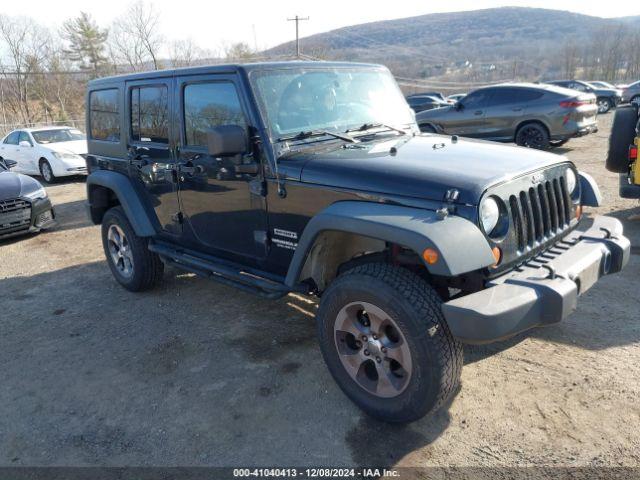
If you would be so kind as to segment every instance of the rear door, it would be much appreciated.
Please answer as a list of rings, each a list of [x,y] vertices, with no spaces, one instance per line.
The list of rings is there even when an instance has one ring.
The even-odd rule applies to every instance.
[[[164,232],[173,235],[179,235],[182,230],[180,220],[176,177],[173,169],[175,161],[173,135],[170,118],[172,114],[172,78],[126,82],[126,103],[127,145],[130,177],[137,180],[137,185],[144,190]]]
[[[0,157],[18,162],[18,164],[14,167],[13,167],[12,171],[20,173],[25,173],[24,165],[19,162],[19,149],[18,147],[20,131],[14,131],[9,134],[4,140],[0,147]]]
[[[486,133],[487,137],[503,140],[513,140],[515,137],[515,132],[516,128],[530,110],[533,103],[544,95],[543,91],[534,89],[513,87],[506,87],[502,88],[493,88],[492,94],[489,105],[486,109],[485,118],[487,129]]]
[[[260,164],[251,145],[245,153],[232,157],[216,158],[208,154],[207,143],[207,130],[217,126],[232,124],[242,126],[250,139],[249,114],[248,103],[242,94],[243,88],[239,77],[231,73],[177,77],[175,104],[179,106],[179,136],[178,172],[180,201],[185,224],[197,247],[211,250],[213,254],[228,254],[254,259],[266,258],[267,238],[266,204],[262,186],[262,175],[259,169],[255,172],[240,171],[239,164]]]

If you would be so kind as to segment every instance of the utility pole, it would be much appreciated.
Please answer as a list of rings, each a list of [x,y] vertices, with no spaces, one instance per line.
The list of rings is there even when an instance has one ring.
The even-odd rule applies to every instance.
[[[287,21],[295,21],[296,33],[296,58],[300,59],[299,31],[299,22],[301,21],[305,21],[309,20],[309,17],[300,17],[297,15],[293,18],[288,18]]]

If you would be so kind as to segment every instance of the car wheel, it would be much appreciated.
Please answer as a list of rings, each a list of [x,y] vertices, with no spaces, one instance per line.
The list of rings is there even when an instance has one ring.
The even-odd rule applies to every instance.
[[[159,283],[162,278],[164,265],[157,254],[149,251],[147,239],[137,236],[121,207],[113,207],[105,213],[102,223],[102,238],[104,251],[111,271],[117,281],[126,289],[134,292],[147,290]]]
[[[515,143],[520,146],[544,150],[549,148],[550,143],[549,140],[549,135],[545,127],[537,123],[527,123],[519,128],[516,134]]]
[[[598,97],[597,102],[598,113],[601,114],[607,113],[612,107],[612,103],[610,99],[606,98],[599,98]]]
[[[46,183],[51,184],[55,183],[56,178],[49,163],[46,159],[42,159],[40,163],[40,172],[42,176]]]
[[[441,300],[435,291],[419,276],[403,268],[383,263],[367,263],[348,270],[335,279],[323,295],[317,317],[318,335],[323,356],[330,372],[338,385],[351,400],[369,415],[387,422],[410,422],[436,411],[457,392],[462,364],[462,347],[452,336],[441,311]]]
[[[629,147],[633,144],[636,133],[636,125],[638,121],[638,110],[633,104],[620,106],[615,112],[609,138],[609,143],[606,161],[606,166],[607,170],[617,173],[628,173],[630,161],[629,158]]]
[[[434,127],[428,124],[424,124],[419,126],[421,132],[426,133],[436,133],[436,131]]]

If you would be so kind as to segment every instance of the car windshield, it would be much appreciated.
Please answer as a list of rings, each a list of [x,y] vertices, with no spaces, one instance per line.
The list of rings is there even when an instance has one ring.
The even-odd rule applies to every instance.
[[[80,140],[85,140],[86,136],[79,130],[75,129],[56,129],[52,130],[47,130],[33,131],[32,135],[37,143],[42,144],[46,144]]]
[[[277,138],[288,137],[303,132],[344,132],[358,127],[375,126],[403,127],[415,123],[414,117],[392,75],[385,68],[359,67],[343,68],[301,67],[254,71],[251,76],[252,84],[257,95],[260,108],[272,135]]]

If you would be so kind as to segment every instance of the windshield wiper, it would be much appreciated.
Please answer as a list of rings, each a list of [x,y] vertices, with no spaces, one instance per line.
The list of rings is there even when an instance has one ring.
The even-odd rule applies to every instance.
[[[277,141],[294,140],[302,140],[313,137],[320,136],[331,136],[352,143],[356,143],[359,141],[348,135],[337,133],[325,130],[311,130],[307,131],[300,131],[299,133],[295,134],[288,135],[278,138]]]
[[[408,132],[403,129],[382,123],[365,123],[359,127],[346,130],[345,134],[346,133],[355,132],[363,132],[375,128],[383,127],[397,132],[404,136]]]

